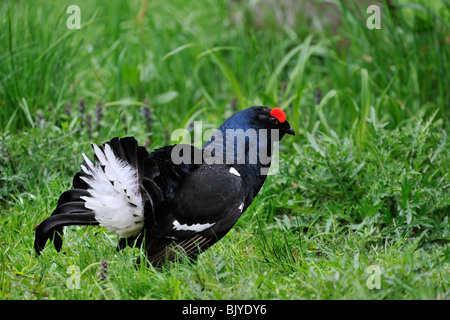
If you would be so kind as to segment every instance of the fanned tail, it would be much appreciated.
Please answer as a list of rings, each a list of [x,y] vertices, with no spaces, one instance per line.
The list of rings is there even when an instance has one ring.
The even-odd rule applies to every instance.
[[[139,147],[136,140],[132,137],[122,138],[114,138],[101,146],[93,145],[95,161],[92,161],[83,154],[84,160],[81,166],[82,170],[75,175],[73,181],[73,189],[65,192],[60,196],[56,208],[50,217],[43,221],[36,229],[34,246],[38,256],[48,240],[53,241],[56,250],[60,251],[62,244],[63,227],[77,225],[100,225],[117,234],[122,238],[131,240],[139,237],[144,225],[144,210],[152,210],[153,204],[149,195],[142,192],[142,185],[149,185],[145,180],[150,180],[159,173],[155,162],[149,158],[148,153],[143,147]]]

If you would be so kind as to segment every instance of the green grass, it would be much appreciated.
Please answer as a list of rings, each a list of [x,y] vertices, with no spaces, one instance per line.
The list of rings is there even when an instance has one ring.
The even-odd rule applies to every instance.
[[[366,8],[340,3],[341,25],[327,25],[327,16],[318,18],[324,29],[315,28],[300,8],[296,25],[276,22],[281,10],[263,2],[213,1],[150,1],[144,14],[139,16],[143,1],[133,0],[105,4],[100,1],[70,1],[81,7],[81,30],[67,30],[66,1],[2,1],[0,9],[0,299],[449,299],[450,261],[450,151],[448,133],[450,122],[449,37],[450,13],[448,1],[395,1],[391,12],[382,4],[382,29],[370,30],[365,26]],[[285,138],[281,145],[280,171],[269,178],[258,196],[230,233],[193,263],[182,261],[158,270],[135,266],[134,260],[142,253],[141,247],[115,252],[117,237],[100,228],[86,227],[67,228],[62,254],[48,247],[38,259],[33,251],[34,227],[51,213],[60,194],[70,187],[73,174],[78,171],[82,152],[90,153],[90,142],[100,143],[115,136],[133,135],[149,149],[169,144],[172,130],[190,127],[194,120],[203,120],[203,129],[214,128],[238,109],[260,104],[283,107],[298,135]],[[80,268],[80,289],[70,288],[70,266]],[[370,265],[380,269],[380,289],[369,289],[372,276]],[[100,266],[104,259],[108,267]]]

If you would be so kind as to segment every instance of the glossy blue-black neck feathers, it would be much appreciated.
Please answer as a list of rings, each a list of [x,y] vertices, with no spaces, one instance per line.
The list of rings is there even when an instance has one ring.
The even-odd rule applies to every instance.
[[[263,107],[251,107],[235,114],[226,120],[203,146],[204,154],[207,159],[209,154],[219,162],[231,165],[238,170],[240,174],[252,184],[255,194],[259,191],[266,178],[271,161],[273,144],[272,137],[273,133],[268,126],[265,126],[265,122],[261,122],[259,118],[262,111],[268,113],[271,109]]]

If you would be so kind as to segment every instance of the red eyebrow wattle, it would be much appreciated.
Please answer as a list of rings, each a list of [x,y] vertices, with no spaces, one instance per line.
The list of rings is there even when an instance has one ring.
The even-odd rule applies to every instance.
[[[270,111],[270,115],[273,117],[274,117],[279,120],[280,123],[284,123],[286,120],[286,115],[284,111],[281,108],[277,107]]]

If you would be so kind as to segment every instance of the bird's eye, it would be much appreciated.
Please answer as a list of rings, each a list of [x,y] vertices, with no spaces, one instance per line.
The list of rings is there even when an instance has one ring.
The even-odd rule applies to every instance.
[[[274,117],[270,117],[270,122],[274,124],[278,124],[279,123],[278,119]]]

